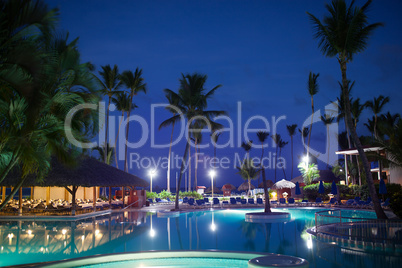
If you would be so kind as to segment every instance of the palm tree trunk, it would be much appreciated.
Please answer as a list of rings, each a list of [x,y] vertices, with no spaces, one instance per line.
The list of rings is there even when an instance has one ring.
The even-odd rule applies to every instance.
[[[186,163],[189,146],[189,139],[188,137],[186,144],[185,151],[184,149],[184,154],[181,165],[179,178],[178,180],[178,184],[176,190],[175,208],[175,210],[179,210],[179,191],[181,183],[181,181],[183,176],[184,170]]]
[[[262,168],[262,160],[264,152],[263,142],[261,142],[262,144],[262,153],[260,159],[260,165]],[[260,178],[258,178],[257,185],[258,188],[260,183]],[[262,178],[262,173],[261,176]]]
[[[284,174],[284,178],[286,181],[287,177],[286,179],[286,174],[284,166],[282,168]],[[281,157],[281,150],[280,148],[279,157]]]
[[[115,156],[116,168],[118,168],[118,164],[117,149],[116,151],[117,147],[117,142],[119,135],[122,122],[124,118],[124,110],[122,113],[122,117],[119,124],[117,135],[115,141]]]
[[[124,169],[127,173],[128,171],[127,154],[128,148],[127,144],[128,142],[129,128],[130,124],[129,122],[131,114],[133,99],[134,94],[132,92],[131,94],[130,103],[130,107],[128,113],[127,119],[128,121],[126,129],[125,146],[125,158]]]
[[[327,155],[327,168],[329,168],[329,161],[330,155],[329,157],[330,151],[330,140],[329,129],[329,125],[327,125],[327,143],[328,141],[327,153],[328,157]]]
[[[167,180],[167,191],[170,192],[170,174],[171,158],[172,142],[173,138],[174,128],[175,125],[173,121],[172,128],[171,137],[169,149],[168,162]]]
[[[268,189],[266,181],[265,170],[262,166],[262,177],[264,189],[265,201],[265,207],[264,212],[267,213],[271,213],[270,204]]]
[[[291,179],[293,179],[293,168],[294,162],[293,147],[293,134],[291,137],[291,166],[292,164],[291,169]]]
[[[106,131],[105,136],[105,150],[107,150],[108,138],[108,134],[109,130],[108,132],[109,124],[109,112],[111,100],[111,98],[109,95],[108,106],[106,113],[106,128],[105,133]],[[105,152],[104,155],[104,163],[107,163],[107,152]]]
[[[345,55],[341,55],[339,60],[341,67],[343,91],[345,102],[345,117],[348,126],[351,132],[351,136],[352,140],[355,144],[361,158],[366,175],[366,178],[369,189],[370,195],[372,199],[374,205],[374,209],[378,219],[388,219],[382,208],[378,198],[374,184],[372,175],[370,170],[370,166],[366,155],[363,149],[356,131],[353,127],[353,124],[351,116],[349,92],[348,89],[348,82],[346,74],[347,66],[346,62]]]
[[[313,96],[311,96],[312,113],[311,120],[310,129],[308,138],[307,151],[307,155],[309,158],[309,153],[310,141],[312,130],[313,121],[314,113],[314,105]]]
[[[13,198],[13,197],[19,190],[23,184],[25,180],[28,177],[24,176],[26,177],[21,177],[17,185],[15,186],[11,192],[0,205],[0,211],[5,207],[9,200]]]
[[[277,165],[278,151],[278,144],[276,144],[276,148],[275,161],[274,176],[275,184],[277,180],[277,171],[276,173],[277,169]]]
[[[191,189],[191,146],[189,146],[188,149],[188,165],[189,169],[188,174],[189,174],[188,183],[188,190],[190,193]]]
[[[251,181],[252,180],[248,179],[248,189],[249,187],[248,192],[248,196],[250,196],[251,190]]]
[[[197,171],[198,173],[198,149],[199,151],[198,147],[198,143],[196,140],[195,147],[195,170],[194,187],[195,191],[197,190],[198,176]]]

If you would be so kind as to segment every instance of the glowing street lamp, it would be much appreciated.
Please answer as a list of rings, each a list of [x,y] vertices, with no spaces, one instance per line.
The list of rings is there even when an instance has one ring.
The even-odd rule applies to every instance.
[[[216,174],[215,170],[211,170],[209,173],[209,174],[211,177],[211,184],[212,194],[212,198],[214,198],[214,191],[213,180]]]
[[[149,173],[150,177],[150,191],[152,194],[152,182],[153,178],[156,174],[156,170],[154,169],[152,169],[152,171],[151,169]]]
[[[305,163],[307,169],[309,161],[309,157],[307,155],[303,157],[302,161]]]

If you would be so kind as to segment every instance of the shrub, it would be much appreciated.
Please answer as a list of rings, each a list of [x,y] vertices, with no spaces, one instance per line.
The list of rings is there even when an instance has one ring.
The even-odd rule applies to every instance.
[[[401,219],[402,219],[402,193],[400,192],[394,192],[390,199],[390,207],[395,215]]]
[[[320,197],[324,200],[329,198],[328,194],[331,192],[332,183],[323,183],[324,185],[324,194],[322,194],[318,193],[319,185],[319,183],[315,183],[315,184],[308,185],[303,187],[304,196],[305,196],[310,200],[314,200],[318,197]]]
[[[167,199],[168,198],[172,199],[173,197],[171,193],[164,190],[161,190],[163,191],[159,193],[159,198],[163,199]]]
[[[154,200],[154,199],[158,197],[158,194],[154,192],[150,192],[146,191],[146,198],[149,199],[150,199],[150,198]]]

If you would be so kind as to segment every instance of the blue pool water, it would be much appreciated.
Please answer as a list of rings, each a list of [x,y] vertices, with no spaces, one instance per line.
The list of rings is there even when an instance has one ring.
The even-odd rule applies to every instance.
[[[76,222],[24,221],[0,221],[0,266],[14,265],[28,263],[60,260],[102,254],[156,250],[207,250],[212,249],[254,252],[262,252],[282,254],[300,257],[308,260],[311,267],[339,266],[348,267],[385,267],[399,267],[401,258],[379,254],[357,252],[317,241],[306,233],[306,229],[314,226],[314,213],[321,209],[274,209],[280,211],[286,210],[291,213],[292,218],[289,222],[271,223],[253,223],[245,222],[245,213],[261,211],[263,209],[250,209],[207,211],[196,211],[182,214],[178,217],[164,218],[157,217],[156,213],[128,211]],[[346,217],[354,217],[375,218],[374,212],[345,210],[341,214]]]

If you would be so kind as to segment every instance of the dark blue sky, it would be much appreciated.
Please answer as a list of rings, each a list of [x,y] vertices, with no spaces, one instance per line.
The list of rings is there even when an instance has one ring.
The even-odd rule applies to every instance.
[[[137,66],[143,69],[143,75],[148,86],[148,94],[138,94],[134,102],[140,107],[134,112],[150,122],[150,104],[166,102],[162,89],[167,88],[177,90],[180,73],[200,72],[208,75],[207,89],[222,83],[222,88],[217,91],[208,108],[226,110],[235,123],[237,119],[237,102],[241,100],[243,124],[252,115],[264,115],[271,123],[271,117],[284,115],[287,119],[278,123],[278,132],[285,140],[290,141],[285,125],[296,124],[300,125],[311,113],[310,99],[306,87],[309,71],[320,73],[319,81],[320,91],[314,98],[316,109],[322,109],[339,95],[340,68],[335,58],[325,58],[317,47],[317,41],[313,39],[312,27],[306,14],[307,10],[321,19],[326,12],[324,5],[327,1],[173,1],[83,1],[49,1],[50,6],[60,8],[62,29],[70,32],[71,37],[80,37],[79,46],[83,61],[89,61],[96,65],[98,71],[101,65],[117,64],[121,71],[128,69],[134,70]],[[392,97],[386,108],[392,113],[400,113],[402,74],[402,39],[400,34],[402,5],[401,1],[374,1],[370,13],[371,22],[383,22],[386,26],[377,30],[370,40],[369,47],[348,65],[348,78],[357,82],[351,95],[365,101],[381,94]],[[325,126],[318,122],[313,129],[311,146],[324,152],[325,139]],[[234,168],[219,171],[217,186],[229,182],[239,186],[242,180]],[[144,147],[133,151],[144,157],[166,157],[169,149],[153,149],[148,142]],[[244,150],[236,148],[218,149],[218,156],[226,156],[232,159],[236,152],[244,156]],[[158,142],[169,142],[171,127],[154,133]],[[154,183],[165,187],[166,170],[159,170]],[[206,172],[202,168],[198,171],[200,184],[208,186],[210,182]],[[130,130],[130,140],[137,140],[142,131],[134,123]],[[359,124],[359,134],[368,134],[363,124],[371,114],[366,110]],[[290,178],[290,144],[282,152],[288,163],[286,174]],[[295,138],[295,158],[303,153],[298,132]],[[155,119],[157,124],[168,118],[170,114],[159,109]],[[147,170],[133,168],[129,172],[148,179]],[[183,155],[184,141],[173,147],[174,154]],[[260,157],[261,149],[253,149],[250,155]],[[212,147],[200,151],[209,156],[213,154]],[[223,144],[228,140],[229,134],[223,134],[220,139]],[[261,128],[261,122],[253,122],[250,127]],[[273,170],[268,170],[268,178],[273,180]],[[278,179],[283,179],[283,172],[278,169]],[[270,142],[266,152],[274,152]],[[235,128],[235,141],[239,137]],[[258,142],[254,134],[249,137]],[[366,1],[356,1],[360,6]],[[320,168],[325,168],[325,164],[320,163]],[[295,164],[295,175],[299,175]]]

